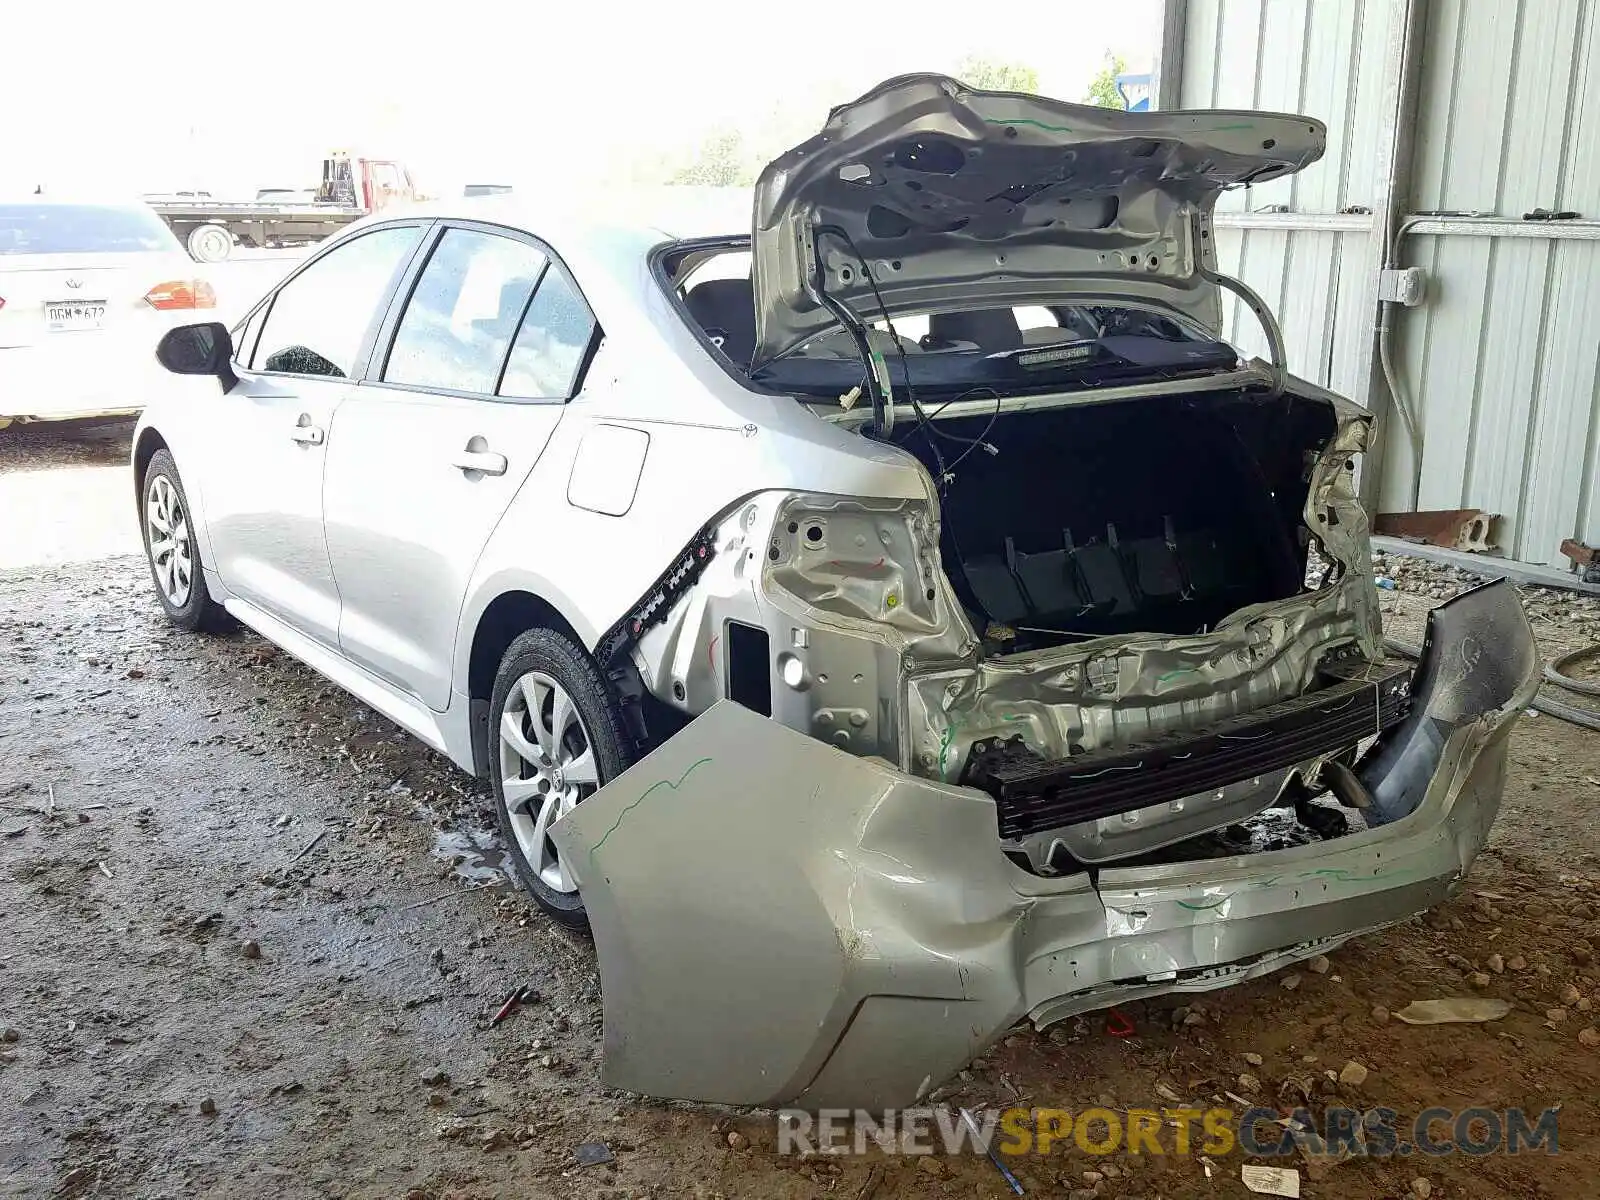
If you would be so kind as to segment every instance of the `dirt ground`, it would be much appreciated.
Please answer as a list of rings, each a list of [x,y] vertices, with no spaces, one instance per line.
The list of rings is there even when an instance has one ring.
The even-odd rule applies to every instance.
[[[659,1102],[608,1091],[598,1081],[601,1012],[593,946],[544,922],[499,875],[487,790],[252,633],[196,638],[168,627],[155,603],[145,565],[115,541],[134,542],[122,427],[85,432],[0,431],[0,750],[0,1145],[0,1196],[695,1197],[1001,1197],[1012,1193],[982,1157],[780,1157],[772,1115]],[[1384,1105],[1411,1116],[1430,1106],[1560,1108],[1560,1154],[1347,1161],[1302,1184],[1307,1197],[1576,1197],[1600,1195],[1600,1009],[1595,910],[1600,906],[1600,738],[1541,715],[1519,722],[1503,815],[1463,894],[1436,913],[1340,948],[1327,963],[1202,996],[1127,1005],[1133,1037],[1110,1037],[1100,1013],[1040,1034],[1021,1028],[938,1095],[943,1104],[1126,1108],[1237,1102]],[[1076,1149],[1011,1164],[1027,1194],[1184,1200],[1244,1197],[1239,1155],[1091,1158]],[[1555,592],[1528,594],[1546,654],[1600,638],[1600,606]],[[1413,1027],[1383,1017],[1413,999],[1481,993],[1511,1001],[1510,1015],[1491,1024]],[[1420,568],[1384,598],[1393,631],[1415,639],[1426,607],[1461,584],[1447,572]],[[513,986],[533,984],[541,998],[492,1030],[486,1020]],[[577,1166],[576,1148],[597,1141],[610,1148],[610,1164]],[[1360,1085],[1327,1079],[1353,1060],[1369,1069]],[[78,468],[107,472],[80,489]]]

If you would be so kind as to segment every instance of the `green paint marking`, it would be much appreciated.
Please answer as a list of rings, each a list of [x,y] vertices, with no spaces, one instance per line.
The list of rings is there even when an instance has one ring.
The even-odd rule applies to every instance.
[[[1157,683],[1164,683],[1181,675],[1199,673],[1198,668],[1178,668],[1158,676]]]
[[[1177,900],[1178,906],[1187,910],[1199,912],[1213,910],[1228,902],[1231,896],[1222,896],[1209,903],[1198,904]]]
[[[1072,133],[1076,131],[1071,127],[1051,125],[1034,119],[984,119],[987,124],[1003,126],[1031,126],[1050,132]]]
[[[940,739],[938,761],[938,773],[941,781],[948,782],[947,760],[956,730],[961,722],[952,714],[946,714],[948,723]],[[1010,715],[999,718],[1005,722],[1027,722],[1031,719],[1025,715]]]
[[[692,772],[702,765],[710,763],[714,760],[709,757],[702,757],[691,764],[675,782],[663,779],[653,784],[621,810],[613,824],[589,850],[588,855],[591,860],[609,837],[620,825],[624,817],[633,809],[643,802],[651,793],[663,787],[676,791],[684,782]]]
[[[948,726],[941,737],[939,752],[939,772],[941,781],[948,781],[946,763],[948,754],[956,729],[956,724],[952,721]]]
[[[1373,872],[1360,871],[1338,868],[1326,868],[1310,872],[1314,876],[1344,883],[1366,883],[1377,881],[1387,884],[1414,878],[1418,872],[1414,869],[1385,871],[1381,869]]]
[[[1033,119],[999,119],[985,118],[983,123],[1001,126],[1030,126],[1049,132],[1072,133],[1076,131],[1073,127],[1049,124]],[[1247,131],[1256,128],[1254,124],[1246,122],[1222,124],[1210,126],[1210,131]]]
[[[1418,872],[1414,869],[1371,872],[1340,868],[1318,868],[1301,872],[1287,883],[1284,876],[1277,875],[1270,878],[1253,882],[1250,886],[1256,889],[1268,888],[1276,886],[1291,886],[1295,883],[1321,880],[1349,884],[1377,883],[1387,885],[1408,880],[1417,876]]]

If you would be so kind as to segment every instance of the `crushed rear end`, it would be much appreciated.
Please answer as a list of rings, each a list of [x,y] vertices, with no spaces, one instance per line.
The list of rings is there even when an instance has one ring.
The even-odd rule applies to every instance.
[[[1533,636],[1511,587],[1492,583],[1434,610],[1419,667],[1385,659],[1369,566],[1368,521],[1351,483],[1370,428],[1365,411],[1270,364],[1130,366],[1129,382],[1072,391],[990,388],[939,402],[935,423],[965,453],[953,465],[919,429],[928,413],[893,396],[880,360],[871,408],[821,414],[830,424],[872,423],[848,484],[912,466],[923,487],[860,494],[845,483],[746,495],[717,517],[601,654],[687,723],[551,829],[595,932],[604,992],[606,1081],[638,1092],[731,1103],[880,1108],[915,1102],[1023,1017],[1040,1027],[1133,997],[1223,987],[1436,905],[1463,878],[1498,812],[1509,727],[1538,684]],[[879,314],[1112,304],[1204,331],[1221,326],[1209,217],[1218,190],[1295,170],[1321,155],[1321,126],[1304,118],[1249,114],[1113,114],[910,76],[835,111],[824,134],[776,160],[758,186],[753,247],[757,362],[777,360],[860,310]],[[1113,354],[1205,348],[1204,341],[1128,337]],[[1024,373],[1039,354],[1032,344],[997,356]],[[863,358],[886,336],[856,320]],[[1078,349],[1050,342],[1039,361]]]
[[[1513,589],[1496,582],[1436,609],[1407,712],[1359,763],[1352,782],[1388,820],[1358,831],[1286,845],[1265,821],[1231,852],[1041,877],[996,850],[997,802],[981,791],[903,772],[878,759],[853,756],[725,700],[561,821],[555,836],[584,896],[596,940],[604,991],[606,1082],[649,1094],[746,1104],[883,1109],[914,1103],[1025,1017],[1041,1028],[1087,1010],[1164,992],[1209,990],[1254,977],[1422,911],[1449,896],[1482,846],[1499,807],[1509,726],[1538,683],[1532,637]],[[1371,681],[1392,678],[1381,665],[1368,671]]]

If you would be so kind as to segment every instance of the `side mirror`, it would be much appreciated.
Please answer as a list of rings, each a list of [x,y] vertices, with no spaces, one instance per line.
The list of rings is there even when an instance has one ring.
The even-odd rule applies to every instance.
[[[212,375],[222,381],[225,389],[231,388],[238,380],[231,367],[233,349],[228,329],[220,321],[174,327],[163,336],[156,348],[156,358],[161,365],[173,373],[187,375]]]

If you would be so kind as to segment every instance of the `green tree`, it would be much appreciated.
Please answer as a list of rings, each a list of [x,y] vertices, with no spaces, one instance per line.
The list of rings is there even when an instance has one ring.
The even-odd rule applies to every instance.
[[[1017,92],[1037,95],[1039,89],[1037,70],[1022,64],[997,61],[970,54],[961,63],[956,72],[956,77],[972,87],[984,90]]]
[[[747,186],[753,183],[759,169],[746,145],[742,134],[736,130],[718,130],[708,135],[696,150],[693,157],[669,170],[667,177],[668,183],[708,186]]]
[[[1085,98],[1088,104],[1115,109],[1126,109],[1128,104],[1116,84],[1117,77],[1126,71],[1127,63],[1123,58],[1108,51],[1104,58],[1102,67],[1092,80]]]

